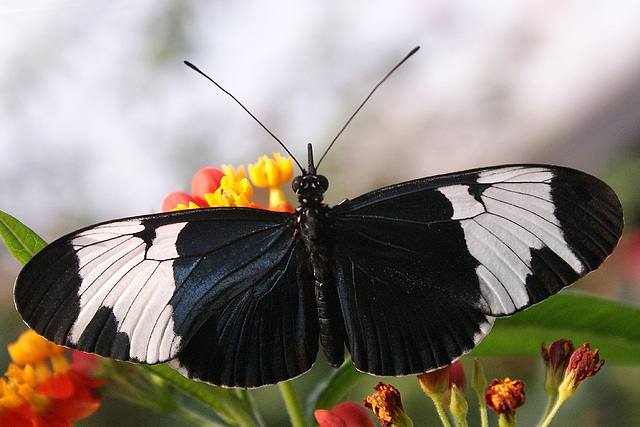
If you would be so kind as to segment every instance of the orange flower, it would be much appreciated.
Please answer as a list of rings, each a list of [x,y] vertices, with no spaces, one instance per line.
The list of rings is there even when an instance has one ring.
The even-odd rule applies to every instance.
[[[15,363],[10,364],[4,377],[0,381],[0,425],[71,426],[70,421],[85,418],[97,410],[103,397],[96,389],[107,381],[93,378],[81,370],[81,365],[72,364],[62,355],[65,349],[47,341],[31,330],[22,334],[16,342],[8,346],[10,355]]]

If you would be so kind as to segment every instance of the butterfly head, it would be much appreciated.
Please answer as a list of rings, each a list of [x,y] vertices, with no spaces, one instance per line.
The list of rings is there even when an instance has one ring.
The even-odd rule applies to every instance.
[[[312,146],[309,142],[308,147],[308,170],[302,169],[302,174],[294,178],[292,182],[292,189],[296,194],[301,205],[314,204],[320,204],[323,200],[323,193],[328,189],[329,185],[328,179],[325,176],[317,174],[317,165],[314,164],[313,157],[313,151]]]

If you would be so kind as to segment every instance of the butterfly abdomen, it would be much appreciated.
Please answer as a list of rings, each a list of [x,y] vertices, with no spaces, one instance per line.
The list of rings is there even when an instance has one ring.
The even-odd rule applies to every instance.
[[[305,245],[312,267],[315,285],[315,296],[317,309],[320,340],[325,355],[330,365],[337,367],[344,362],[344,348],[345,340],[344,321],[340,308],[340,303],[336,286],[332,275],[329,271],[329,261],[330,254],[327,253],[329,246],[326,241],[327,237],[328,213],[329,207],[321,203],[321,198],[310,199],[296,210],[297,221],[301,238]]]

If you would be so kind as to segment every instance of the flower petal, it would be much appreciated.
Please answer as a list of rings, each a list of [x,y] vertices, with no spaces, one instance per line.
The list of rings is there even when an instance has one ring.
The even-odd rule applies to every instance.
[[[181,204],[186,209],[189,204],[195,202],[194,198],[190,195],[184,192],[180,191],[175,191],[168,194],[163,201],[161,208],[162,212],[167,212],[177,209]]]
[[[33,363],[39,362],[47,359],[54,355],[64,352],[66,348],[58,346],[51,342],[41,337],[34,330],[28,330],[20,335],[17,341],[7,346],[9,354],[15,363],[22,366]]]
[[[348,401],[349,402],[343,402],[335,406],[332,411],[336,415],[340,417],[346,423],[346,427],[375,427],[375,424],[371,418],[368,411],[363,406],[356,403]]]
[[[196,200],[200,199],[204,200],[206,194],[215,192],[220,186],[221,178],[226,175],[219,169],[214,167],[206,167],[197,171],[193,176],[191,185],[192,195]]]
[[[314,411],[314,415],[319,424],[320,427],[347,427],[346,422],[339,416],[335,414],[332,411],[321,409]]]

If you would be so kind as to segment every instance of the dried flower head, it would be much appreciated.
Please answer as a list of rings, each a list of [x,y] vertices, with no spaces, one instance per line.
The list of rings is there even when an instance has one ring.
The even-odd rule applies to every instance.
[[[408,418],[404,412],[399,391],[395,388],[380,381],[374,388],[375,393],[363,400],[364,406],[372,410],[380,421],[381,425],[386,426],[397,425],[395,426],[411,425],[410,421],[407,423]]]
[[[516,409],[524,404],[525,400],[524,383],[518,380],[512,380],[507,377],[504,381],[494,379],[488,387],[484,396],[484,400],[488,407],[499,414],[514,414]]]
[[[588,377],[595,375],[600,369],[605,361],[599,359],[598,350],[591,351],[588,343],[584,343],[583,346],[573,352],[564,373],[564,379],[562,383],[559,387],[559,392],[567,397],[569,397],[574,394],[579,384]]]

